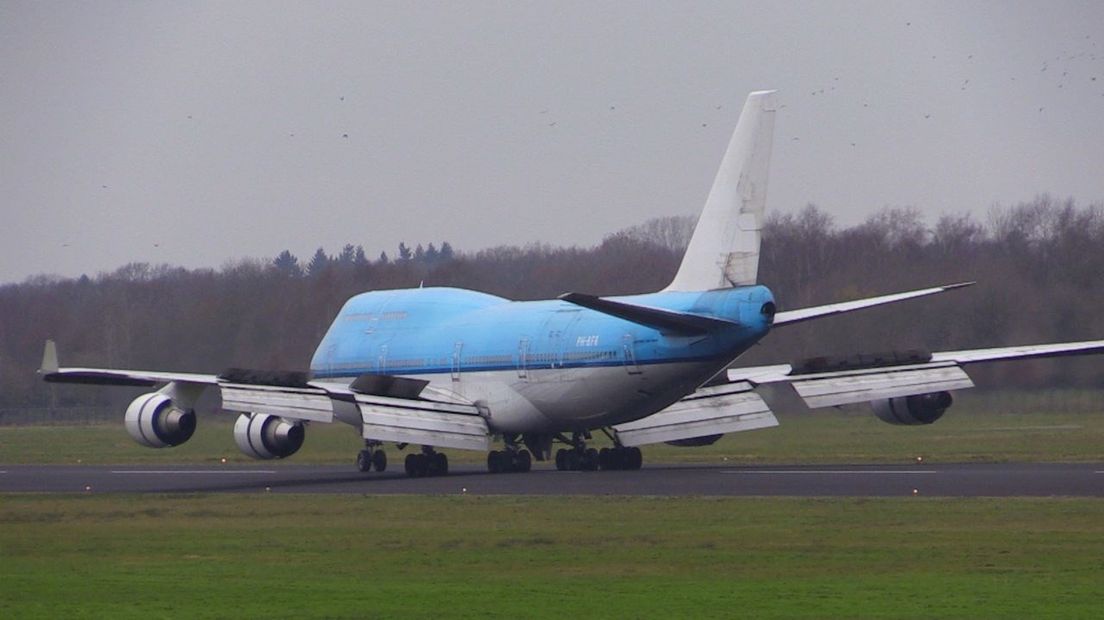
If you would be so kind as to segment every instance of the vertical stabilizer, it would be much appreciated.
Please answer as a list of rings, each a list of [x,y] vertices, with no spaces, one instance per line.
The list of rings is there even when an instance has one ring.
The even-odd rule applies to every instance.
[[[760,231],[763,223],[775,111],[775,91],[757,91],[749,95],[677,274],[665,291],[697,291],[756,284],[760,244]]]

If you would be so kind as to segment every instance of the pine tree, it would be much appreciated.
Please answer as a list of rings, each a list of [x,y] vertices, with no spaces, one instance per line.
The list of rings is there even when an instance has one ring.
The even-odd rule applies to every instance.
[[[367,258],[364,250],[362,246],[358,245],[356,249],[353,261],[355,265],[359,266],[363,266],[369,264],[369,262]]]
[[[441,261],[446,261],[450,260],[454,258],[454,252],[453,248],[449,242],[444,241],[441,246],[439,253],[439,257]]]
[[[401,262],[409,261],[412,257],[412,253],[410,249],[406,246],[404,242],[400,242],[398,248],[398,261]]]
[[[426,256],[425,251],[422,245],[418,244],[415,249],[413,257],[414,261],[419,262],[424,262]]]
[[[346,244],[335,261],[340,265],[345,266],[353,264],[355,257],[355,247],[351,244]]]
[[[308,276],[316,276],[323,272],[330,264],[331,260],[324,251],[323,248],[319,247],[308,264],[307,269]]]
[[[389,258],[385,251],[381,251],[378,261],[380,265],[386,265],[390,263]]]
[[[278,272],[289,277],[297,277],[302,275],[302,270],[297,257],[291,254],[289,250],[283,250],[273,261],[273,265]]]

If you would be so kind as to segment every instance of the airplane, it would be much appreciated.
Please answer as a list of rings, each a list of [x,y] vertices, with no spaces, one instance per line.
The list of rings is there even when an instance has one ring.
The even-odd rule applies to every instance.
[[[360,472],[387,470],[386,444],[415,447],[404,458],[404,472],[413,477],[447,474],[448,458],[439,448],[485,451],[490,473],[529,472],[533,461],[554,461],[558,470],[634,470],[643,466],[642,446],[663,442],[683,446],[709,445],[725,434],[777,426],[777,419],[757,390],[763,385],[786,384],[811,408],[870,402],[877,418],[898,426],[935,423],[952,404],[951,391],[974,386],[964,368],[974,363],[1104,352],[1104,340],[942,352],[913,351],[808,360],[767,366],[733,367],[738,358],[773,329],[949,291],[973,284],[966,282],[781,312],[770,289],[756,282],[776,110],[775,90],[749,94],[678,271],[666,289],[650,294],[610,297],[571,292],[550,300],[520,302],[471,290],[435,287],[364,292],[347,300],[317,347],[307,372],[230,369],[217,375],[133,370],[59,367],[56,344],[47,340],[40,375],[49,382],[158,387],[134,400],[125,411],[125,428],[139,444],[156,449],[180,445],[191,437],[196,427],[195,403],[206,388],[220,390],[223,410],[238,413],[232,436],[243,454],[259,459],[283,459],[301,449],[308,424],[341,422],[356,428],[364,442],[355,462]],[[597,432],[607,435],[614,447],[598,450],[587,445]],[[490,449],[500,438],[503,449]]]

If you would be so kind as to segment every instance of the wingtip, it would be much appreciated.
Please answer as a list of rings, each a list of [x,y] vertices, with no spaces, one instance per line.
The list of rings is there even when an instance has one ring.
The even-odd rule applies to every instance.
[[[976,284],[976,281],[968,281],[947,285],[942,288],[945,290],[950,290],[972,286]]]

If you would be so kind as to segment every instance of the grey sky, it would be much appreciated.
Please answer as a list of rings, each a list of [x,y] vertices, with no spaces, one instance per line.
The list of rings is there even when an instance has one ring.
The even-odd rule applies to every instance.
[[[770,87],[782,91],[767,208],[792,211],[812,201],[849,225],[888,205],[917,206],[933,219],[941,212],[984,211],[993,202],[1012,203],[1045,192],[1087,203],[1104,200],[1104,3],[876,3],[846,3],[548,3],[175,3],[0,3],[0,283],[39,273],[94,274],[134,260],[211,267],[242,256],[269,257],[286,248],[305,259],[320,245],[335,253],[344,243],[363,244],[371,257],[397,244],[448,240],[460,250],[534,241],[590,245],[616,229],[658,216],[698,211],[747,92]]]

